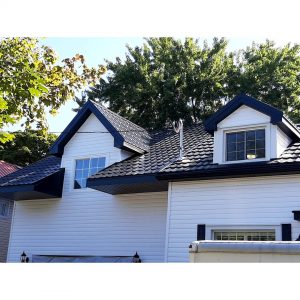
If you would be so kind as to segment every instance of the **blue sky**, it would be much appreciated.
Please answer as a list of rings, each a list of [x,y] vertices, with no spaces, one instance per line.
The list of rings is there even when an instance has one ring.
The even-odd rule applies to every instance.
[[[131,37],[109,38],[64,38],[62,37],[58,38],[45,38],[40,42],[52,47],[58,54],[60,59],[73,56],[78,53],[85,55],[87,66],[94,67],[100,64],[105,64],[104,59],[113,60],[117,57],[124,58],[126,51],[126,44],[133,46],[141,46],[144,40],[140,37],[135,38]],[[70,101],[61,108],[56,116],[47,115],[50,132],[61,132],[76,114],[72,112],[72,108],[77,107],[73,101]],[[229,42],[228,49],[232,51],[251,45],[252,41],[259,42],[263,42],[265,39],[261,37],[255,37],[239,38],[235,37],[233,38],[228,38]],[[9,131],[17,130],[21,128],[19,124],[16,124],[8,128]],[[280,45],[284,44],[289,41],[282,40],[274,40]],[[212,40],[212,38],[207,37],[208,42]],[[205,40],[202,37],[200,41]]]

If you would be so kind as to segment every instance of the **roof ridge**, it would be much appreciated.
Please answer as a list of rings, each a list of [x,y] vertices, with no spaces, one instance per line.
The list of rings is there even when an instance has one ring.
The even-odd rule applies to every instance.
[[[112,114],[119,118],[121,118],[135,126],[141,129],[141,131],[144,131],[149,134],[147,130],[144,128],[136,124],[124,117],[117,113],[106,107],[102,104],[94,101],[92,100],[88,100],[91,101],[94,105],[99,106],[104,109],[108,111]]]

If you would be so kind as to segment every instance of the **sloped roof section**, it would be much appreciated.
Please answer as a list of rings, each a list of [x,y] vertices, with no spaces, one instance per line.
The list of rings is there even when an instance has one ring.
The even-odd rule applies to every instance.
[[[16,200],[37,199],[61,197],[63,181],[64,169],[61,168],[61,158],[54,156],[49,156],[38,161],[28,166],[18,170],[1,178],[0,179],[0,195],[6,198]]]
[[[149,151],[149,145],[151,137],[149,133],[143,128],[124,118],[110,110],[104,106],[95,102],[91,101],[97,108],[107,119],[116,129],[121,135],[123,137],[125,144],[129,147],[135,147],[144,151]]]
[[[146,130],[124,118],[113,112],[102,105],[89,100],[85,104],[50,148],[50,154],[59,156],[63,155],[64,147],[73,136],[92,113],[93,113],[114,138],[114,145],[115,147],[142,154],[149,150],[150,136]]]
[[[13,164],[8,163],[2,160],[0,160],[0,177],[2,177],[7,175],[20,169],[22,168],[18,166]]]
[[[271,123],[277,125],[289,136],[295,141],[300,140],[300,132],[295,124],[285,116],[282,111],[270,105],[244,94],[241,94],[235,97],[205,121],[205,129],[212,134],[213,132],[217,130],[217,124],[219,123],[231,114],[236,110],[243,105],[245,105],[262,113],[266,115],[270,116]]]
[[[153,174],[157,172],[176,161],[179,156],[179,135],[175,133],[173,129],[167,129],[151,134],[151,141],[148,152],[142,155],[137,155],[120,162],[118,162],[90,177],[91,182],[93,179],[100,178],[140,175]],[[211,148],[214,140],[212,138],[205,130],[202,124],[196,124],[185,128],[184,129],[184,149],[204,149],[204,143],[208,148],[211,155],[212,152]]]

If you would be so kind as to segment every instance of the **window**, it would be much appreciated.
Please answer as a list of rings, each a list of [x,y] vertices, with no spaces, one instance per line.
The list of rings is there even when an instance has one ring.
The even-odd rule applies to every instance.
[[[254,159],[265,158],[265,129],[259,129],[257,130],[241,131],[235,132],[231,132],[226,134],[226,161],[230,161],[247,160]]]
[[[105,157],[97,157],[99,158],[94,158],[82,159],[76,160],[75,174],[74,187],[75,189],[86,188],[86,184],[87,180],[88,177],[95,174],[99,171],[103,169],[105,166]]]
[[[9,201],[5,200],[1,200],[0,198],[0,216],[4,216],[4,217],[8,216],[9,208]]]
[[[275,230],[269,230],[243,231],[228,231],[230,230],[224,231],[219,230],[217,231],[213,231],[213,239],[216,240],[225,240],[246,241],[275,241]]]

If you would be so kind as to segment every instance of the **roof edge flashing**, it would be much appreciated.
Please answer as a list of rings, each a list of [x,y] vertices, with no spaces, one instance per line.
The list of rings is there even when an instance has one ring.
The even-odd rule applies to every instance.
[[[283,112],[272,106],[244,94],[242,94],[235,97],[224,106],[216,112],[204,122],[205,130],[212,134],[212,133],[217,130],[217,125],[223,120],[243,105],[247,106],[264,114],[270,116],[270,121],[273,125],[282,122],[283,116]]]

